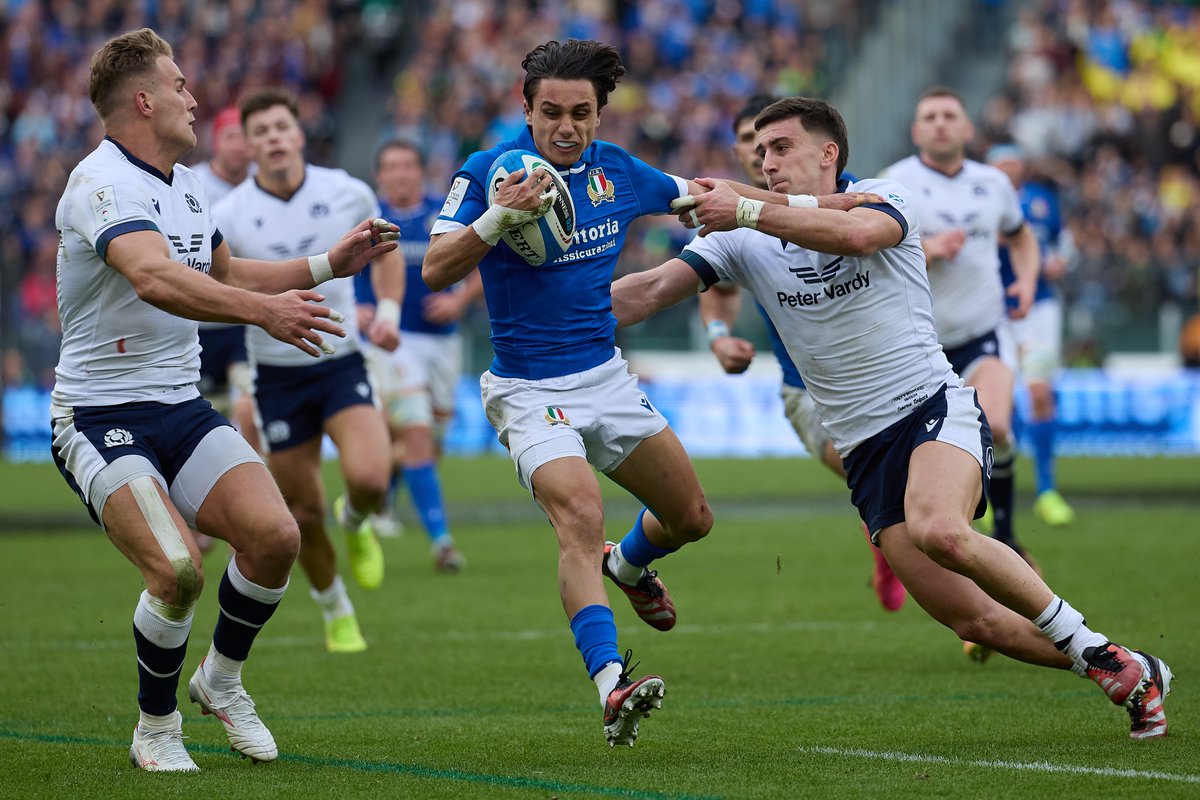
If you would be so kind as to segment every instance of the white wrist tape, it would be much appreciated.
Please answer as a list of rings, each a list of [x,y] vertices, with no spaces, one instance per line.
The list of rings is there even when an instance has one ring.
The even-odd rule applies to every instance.
[[[757,229],[759,218],[765,202],[742,197],[737,204],[735,217],[738,227],[747,227],[753,229]]]
[[[722,320],[715,319],[706,324],[706,330],[707,340],[710,345],[718,338],[725,337],[730,335],[730,329],[727,323]]]
[[[819,205],[817,198],[815,196],[807,194],[800,195],[788,195],[788,206],[795,208],[817,208]]]
[[[376,308],[375,319],[388,324],[394,327],[398,327],[400,318],[400,307],[396,300],[389,299],[380,299],[377,304]]]
[[[327,251],[319,254],[308,257],[308,263],[315,286],[332,279],[334,275]]]

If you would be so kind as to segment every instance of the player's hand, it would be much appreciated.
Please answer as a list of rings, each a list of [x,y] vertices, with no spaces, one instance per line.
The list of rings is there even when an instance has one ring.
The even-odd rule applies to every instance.
[[[455,322],[461,319],[466,310],[465,292],[458,291],[431,294],[426,296],[423,301],[422,308],[422,315],[426,321],[436,325],[443,325]]]
[[[526,170],[522,169],[509,173],[496,188],[492,205],[519,212],[529,212],[518,220],[514,219],[512,225],[502,227],[514,227],[539,218],[546,214],[557,195],[557,191],[547,171],[539,167],[533,171],[530,180],[525,180]]]
[[[938,234],[927,235],[922,237],[922,244],[927,256],[933,259],[951,260],[956,257],[966,240],[966,232],[961,229],[954,229]]]
[[[1068,260],[1059,254],[1052,254],[1045,259],[1041,268],[1041,276],[1048,281],[1054,282],[1059,280],[1065,275]]]
[[[878,204],[886,202],[882,196],[872,193],[849,192],[818,196],[817,199],[819,208],[844,211],[848,211],[859,206],[873,204]]]
[[[374,318],[366,329],[368,339],[371,343],[389,352],[395,351],[400,343],[400,334],[396,324]]]
[[[740,374],[746,371],[750,365],[756,353],[754,345],[750,341],[734,336],[720,336],[712,341],[710,348],[714,354],[723,370],[728,374]]]
[[[709,178],[697,178],[694,182],[709,190],[701,194],[688,195],[671,202],[672,209],[678,212],[680,222],[687,228],[698,228],[701,237],[717,231],[728,231],[737,228],[736,215],[737,204],[741,196],[726,183]]]
[[[1024,280],[1018,279],[1006,288],[1006,295],[1016,298],[1016,306],[1008,309],[1008,316],[1013,319],[1021,319],[1025,317],[1032,305],[1036,291],[1036,280]]]
[[[315,358],[320,356],[322,352],[329,354],[334,352],[333,346],[322,338],[321,332],[341,338],[345,338],[345,331],[338,323],[345,321],[341,314],[325,306],[315,305],[325,300],[325,296],[313,290],[293,290],[281,294],[269,296],[267,300],[267,315],[260,325],[272,337],[294,346]]]
[[[345,277],[357,273],[372,260],[398,248],[399,228],[385,219],[365,219],[344,235],[341,239],[328,253],[331,268],[335,277]]]
[[[358,329],[362,331],[368,330],[375,316],[375,306],[367,304],[357,304],[355,308],[356,320]]]

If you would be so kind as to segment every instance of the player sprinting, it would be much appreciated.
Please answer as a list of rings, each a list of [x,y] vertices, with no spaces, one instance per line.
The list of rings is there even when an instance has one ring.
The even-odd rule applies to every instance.
[[[324,254],[269,264],[233,258],[213,220],[206,190],[192,172],[176,162],[196,145],[193,127],[196,104],[165,40],[146,27],[111,39],[92,56],[87,91],[105,127],[106,139],[73,170],[55,216],[59,232],[58,305],[64,335],[52,398],[53,456],[63,476],[119,550],[139,569],[146,584],[133,613],[140,714],[129,753],[133,766],[150,771],[193,772],[198,769],[185,748],[176,694],[196,604],[205,578],[193,533],[199,531],[226,540],[235,552],[219,582],[219,617],[208,653],[188,683],[188,697],[222,721],[234,750],[260,762],[277,758],[277,746],[242,684],[241,672],[258,631],[269,621],[284,593],[300,542],[297,527],[258,455],[195,389],[200,370],[196,320],[254,324],[311,357],[330,344],[322,334],[345,335],[331,309],[310,303],[324,298],[316,290],[288,291],[351,273],[397,246],[393,242],[373,244],[371,222],[361,222]]]
[[[781,394],[786,418],[811,455],[844,480],[846,475],[842,461],[822,423],[802,379],[770,317],[760,304],[754,303],[763,321],[782,374]],[[741,294],[737,284],[721,281],[699,296],[699,306],[710,347],[724,371],[730,374],[740,374],[748,368],[755,354],[755,348],[750,341],[732,335],[731,329],[740,312]],[[762,160],[756,149],[757,133],[753,127],[757,114],[779,98],[767,95],[758,95],[751,98],[735,115],[732,123],[734,137],[733,154],[750,184],[766,190],[766,179],[762,172]],[[903,586],[878,548],[871,547],[873,562],[871,585],[882,606],[890,612],[902,608],[906,595]]]
[[[381,584],[384,572],[383,552],[366,516],[380,507],[388,484],[387,430],[376,409],[358,342],[352,279],[330,281],[325,290],[328,304],[346,318],[350,335],[315,363],[256,330],[248,331],[248,350],[256,375],[254,395],[268,465],[301,531],[300,563],[311,585],[311,594],[323,616],[327,651],[338,653],[354,653],[367,649],[346,586],[338,574],[334,549],[326,529],[326,504],[321,472],[321,444],[326,433],[337,447],[347,492],[334,503],[334,516],[344,535],[352,573],[360,586],[373,589]],[[216,219],[233,253],[243,257],[306,256],[325,250],[348,220],[379,216],[378,204],[370,187],[342,171],[306,164],[303,153],[304,140],[295,99],[279,89],[263,89],[243,99],[240,106],[242,121],[258,172],[217,205]],[[397,309],[403,290],[403,266],[398,252],[377,260],[373,276]],[[381,347],[394,349],[398,341],[397,318],[378,315],[371,325],[368,338]]]
[[[391,352],[367,345],[368,366],[379,391],[392,442],[390,492],[393,502],[371,521],[380,536],[395,528],[394,508],[401,484],[405,485],[431,545],[435,568],[444,573],[455,573],[466,563],[450,532],[437,466],[443,435],[454,414],[456,388],[462,369],[462,338],[457,325],[470,304],[483,293],[478,273],[473,271],[463,283],[441,292],[431,292],[421,278],[421,267],[429,241],[429,233],[443,202],[424,193],[425,171],[423,154],[413,143],[397,140],[384,143],[376,156],[376,186],[383,216],[401,229],[401,247],[407,268],[406,288],[400,316],[401,346]],[[354,277],[358,305],[376,313],[376,297],[371,282],[370,266]]]
[[[1047,524],[1056,527],[1071,525],[1076,514],[1058,491],[1055,472],[1057,419],[1054,384],[1062,359],[1062,305],[1054,285],[1063,277],[1067,262],[1063,252],[1063,230],[1056,191],[1043,183],[1028,180],[1029,165],[1016,145],[998,145],[989,150],[986,161],[1006,174],[1017,191],[1026,221],[1038,240],[1041,264],[1033,303],[1025,317],[1011,322],[1011,328],[1018,348],[1019,370],[1030,397],[1031,417],[1023,427],[1033,446],[1036,495],[1033,512]],[[1011,285],[1015,279],[1007,249],[1002,247],[1000,253],[1001,277],[1005,286]]]
[[[972,389],[954,373],[938,342],[913,190],[893,180],[869,180],[846,186],[838,183],[847,158],[847,133],[840,114],[823,100],[786,98],[762,111],[755,124],[767,182],[780,195],[828,192],[835,187],[878,194],[887,201],[840,213],[742,197],[727,185],[703,180],[713,191],[687,200],[702,232],[678,257],[654,269],[619,279],[612,287],[613,312],[621,325],[633,324],[723,278],[751,290],[773,319],[845,464],[853,502],[908,591],[929,614],[960,636],[1029,663],[1071,670],[1096,682],[1113,702],[1128,709],[1133,739],[1161,736],[1168,730],[1162,702],[1170,688],[1171,672],[1159,658],[1112,643],[1086,625],[1082,615],[1054,593],[1014,550],[971,529],[970,519],[982,513],[993,449],[989,425]],[[804,281],[811,274],[824,275],[818,284]]]

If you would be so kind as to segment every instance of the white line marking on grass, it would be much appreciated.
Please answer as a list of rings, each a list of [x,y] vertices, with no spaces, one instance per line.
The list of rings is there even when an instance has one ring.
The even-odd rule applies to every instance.
[[[1106,777],[1154,780],[1188,783],[1200,783],[1200,775],[1183,774],[1127,769],[1101,768],[1043,762],[1018,762],[984,759],[975,760],[959,759],[941,756],[912,754],[893,751],[875,751],[857,748],[844,748],[823,746],[799,747],[802,753],[831,755],[900,762],[927,763],[961,766],[972,766],[1021,771],[1091,775]]]
[[[814,620],[783,623],[730,623],[707,625],[679,625],[672,631],[672,635],[719,635],[731,633],[778,634],[797,632],[868,631],[878,628],[880,624],[872,621],[850,622],[837,622]],[[445,641],[524,641],[562,638],[570,634],[565,626],[561,628],[494,631],[444,631],[436,633],[407,632],[402,637],[405,642],[420,641],[432,642]],[[62,639],[15,641],[5,644],[6,651],[91,651],[131,649],[134,642],[131,636],[115,639]],[[268,633],[255,641],[255,650],[270,649],[309,648],[320,644],[320,636],[272,636]],[[376,635],[371,641],[384,642],[389,638]]]

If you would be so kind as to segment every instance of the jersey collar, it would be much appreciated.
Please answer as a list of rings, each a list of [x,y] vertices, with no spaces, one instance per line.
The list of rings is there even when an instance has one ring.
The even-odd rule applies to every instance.
[[[941,176],[949,178],[954,178],[963,172],[966,166],[967,160],[964,158],[958,169],[951,173],[944,172],[927,162],[918,154],[917,159],[920,164],[927,169]]]
[[[110,136],[106,135],[103,139],[112,143],[127,159],[132,164],[147,173],[157,178],[171,187],[174,173],[173,169],[169,175],[165,175],[156,168],[132,154],[130,151]]]
[[[589,163],[595,162],[598,143],[594,140],[582,154],[581,158],[571,166],[566,168],[554,165],[560,174],[574,174],[582,172]],[[537,148],[530,129],[527,125],[524,130],[520,133],[514,142],[518,149],[529,150],[545,157]]]

